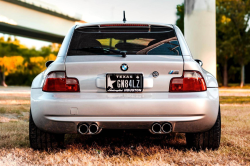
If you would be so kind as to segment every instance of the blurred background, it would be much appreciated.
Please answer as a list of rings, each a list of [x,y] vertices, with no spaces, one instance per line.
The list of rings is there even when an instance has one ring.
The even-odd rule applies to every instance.
[[[45,62],[49,60],[55,60],[62,41],[69,28],[75,24],[84,23],[108,21],[122,21],[122,11],[125,10],[127,20],[132,21],[145,21],[175,24],[181,29],[187,41],[194,58],[201,59],[204,64],[204,68],[216,76],[220,86],[227,87],[237,87],[246,88],[250,87],[250,77],[248,77],[250,69],[250,0],[185,0],[158,0],[156,4],[154,0],[124,0],[120,1],[112,0],[72,0],[74,1],[63,0],[0,0],[0,83],[2,86],[23,85],[30,86],[34,77],[45,69]]]

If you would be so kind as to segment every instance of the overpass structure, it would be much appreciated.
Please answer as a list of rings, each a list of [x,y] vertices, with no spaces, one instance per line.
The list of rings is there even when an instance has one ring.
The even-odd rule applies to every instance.
[[[78,22],[83,23],[85,22],[81,20],[81,15],[77,14],[71,16],[58,10],[57,7],[37,0],[36,1],[32,0],[0,0],[0,33],[5,33],[25,37],[41,40],[57,43],[61,43],[70,27],[78,23]]]

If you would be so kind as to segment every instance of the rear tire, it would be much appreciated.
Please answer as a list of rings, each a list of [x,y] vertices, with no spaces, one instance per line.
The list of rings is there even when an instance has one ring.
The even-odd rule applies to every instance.
[[[209,130],[205,132],[195,133],[186,133],[186,140],[188,148],[191,148],[195,150],[199,150],[204,149],[202,150],[209,149],[216,150],[219,148],[221,135],[221,119],[220,108],[219,110],[217,118],[217,119],[213,127]]]
[[[31,112],[30,110],[29,127],[29,133],[30,147],[34,149],[35,150],[42,150],[40,149],[46,150],[56,148],[63,148],[64,146],[64,134],[56,134],[50,133],[43,131],[38,128],[37,127],[34,122],[32,116]]]

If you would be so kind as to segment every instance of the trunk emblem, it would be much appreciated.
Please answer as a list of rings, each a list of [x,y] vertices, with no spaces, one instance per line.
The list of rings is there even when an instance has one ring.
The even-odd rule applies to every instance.
[[[169,74],[179,74],[179,70],[171,70],[170,69]]]
[[[153,77],[155,78],[159,76],[159,73],[156,71],[155,70],[152,74]]]
[[[120,67],[121,70],[123,71],[127,71],[129,67],[128,66],[126,63],[123,63]]]

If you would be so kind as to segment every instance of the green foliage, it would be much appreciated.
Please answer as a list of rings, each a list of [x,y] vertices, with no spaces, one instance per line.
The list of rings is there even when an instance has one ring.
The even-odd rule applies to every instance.
[[[24,73],[18,72],[14,72],[16,73],[12,73],[7,76],[6,75],[6,80],[5,80],[7,85],[24,85],[31,86],[31,84],[33,80],[36,76],[39,73],[35,74]]]
[[[235,65],[232,64],[232,66],[231,64],[228,70],[228,76],[229,74],[228,79],[232,82],[236,82],[240,80],[240,73],[239,75],[240,71],[241,68],[239,66]]]
[[[177,11],[176,15],[177,15],[176,25],[179,27],[183,34],[184,34],[184,14],[185,12],[184,3],[180,4],[182,5],[177,5]]]
[[[250,32],[249,28],[250,10],[250,0],[236,0],[238,1],[231,0],[227,1],[223,0],[216,0],[216,25],[217,35],[216,33],[217,41],[216,39],[217,45],[217,62],[223,66],[227,65],[229,59],[234,59],[235,62],[241,66],[250,63]],[[232,66],[224,69],[225,70],[231,69],[232,74]],[[227,75],[222,76],[227,78]]]
[[[4,74],[5,76],[5,82],[9,85],[31,85],[32,81],[36,75],[45,70],[45,62],[49,60],[55,60],[57,53],[59,49],[60,45],[54,44],[47,46],[42,47],[39,51],[34,48],[28,48],[25,46],[20,44],[20,41],[15,38],[13,41],[10,37],[6,40],[5,41],[3,37],[0,37],[0,67],[1,71],[0,74]],[[1,81],[0,79],[0,83],[1,85]]]

